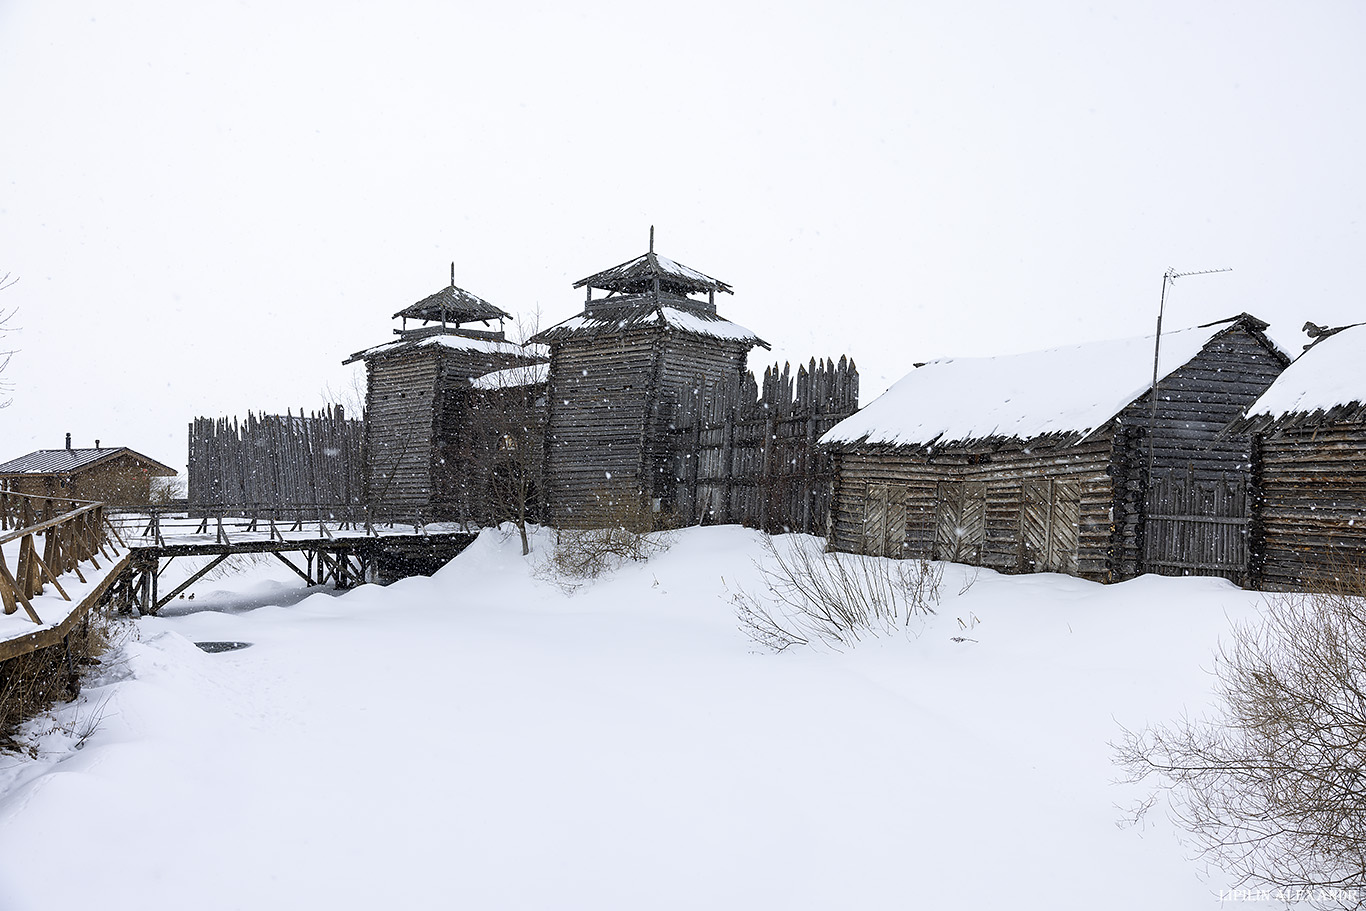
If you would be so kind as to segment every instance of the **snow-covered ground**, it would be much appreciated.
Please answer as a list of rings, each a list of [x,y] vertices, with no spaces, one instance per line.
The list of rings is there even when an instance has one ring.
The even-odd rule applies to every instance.
[[[0,758],[0,907],[12,911],[71,909],[310,909],[997,908],[1212,909],[1228,881],[1188,860],[1172,826],[1158,813],[1136,828],[1116,824],[1141,790],[1115,783],[1108,744],[1119,727],[1169,719],[1207,704],[1214,643],[1233,621],[1252,615],[1261,599],[1219,580],[1146,577],[1109,588],[1057,575],[1010,576],[948,566],[940,611],[907,637],[874,641],[842,653],[794,648],[778,656],[759,652],[738,629],[727,589],[758,590],[759,535],[733,526],[679,532],[670,550],[568,594],[533,573],[550,539],[524,560],[515,537],[489,531],[438,575],[339,594],[302,592],[275,561],[206,585],[159,617],[146,619],[78,702],[33,726],[39,759]],[[246,640],[251,648],[208,655],[193,641]]]

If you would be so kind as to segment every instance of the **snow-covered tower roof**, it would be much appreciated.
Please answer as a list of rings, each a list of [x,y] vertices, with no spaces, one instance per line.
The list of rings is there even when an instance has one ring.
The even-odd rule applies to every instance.
[[[628,329],[650,326],[753,346],[770,347],[753,332],[723,318],[717,313],[715,299],[717,292],[734,294],[730,284],[658,254],[654,251],[654,231],[651,227],[649,251],[635,258],[576,281],[572,287],[586,289],[585,305],[581,313],[541,332],[532,341],[553,344],[569,339],[616,334]]]

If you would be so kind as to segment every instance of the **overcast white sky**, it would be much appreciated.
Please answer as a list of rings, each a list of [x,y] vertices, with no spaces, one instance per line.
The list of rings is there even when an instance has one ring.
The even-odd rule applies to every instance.
[[[1000,353],[1152,331],[1163,270],[1234,267],[1232,274],[1181,280],[1167,302],[1171,328],[1253,311],[1292,339],[1305,319],[1336,324],[1364,319],[1366,6],[1356,2],[1130,2],[556,3],[0,2],[0,270],[20,277],[0,305],[20,310],[11,335],[13,406],[0,411],[0,460],[61,443],[126,445],[182,467],[191,417],[315,406],[348,382],[347,354],[390,338],[392,313],[445,285],[454,259],[458,284],[508,310],[556,322],[582,307],[572,281],[642,253],[653,223],[660,253],[734,284],[720,311],[769,340],[781,358],[852,354],[862,370],[865,403],[922,359]]]

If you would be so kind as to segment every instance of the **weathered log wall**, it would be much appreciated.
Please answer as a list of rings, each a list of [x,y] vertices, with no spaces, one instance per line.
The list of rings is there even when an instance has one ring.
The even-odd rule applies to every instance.
[[[658,328],[639,328],[613,335],[568,339],[553,345],[549,372],[545,458],[546,499],[552,523],[558,526],[588,526],[609,523],[624,510],[637,509],[643,495],[645,439],[663,334]]]
[[[1257,471],[1258,500],[1253,538],[1253,573],[1258,586],[1273,590],[1297,589],[1330,584],[1345,572],[1359,572],[1366,563],[1366,426],[1357,422],[1335,422],[1319,426],[1300,426],[1259,436]]]
[[[363,498],[377,518],[410,517],[423,513],[432,519],[431,499],[433,487],[432,469],[437,403],[445,393],[439,382],[442,375],[442,359],[436,348],[419,348],[396,355],[367,360],[367,394],[365,428],[366,460],[364,468]]]
[[[857,449],[836,453],[837,476],[829,529],[830,543],[837,550],[929,559],[946,559],[991,567],[1005,572],[1053,569],[1103,581],[1110,578],[1115,549],[1110,470],[1113,454],[1111,437],[1103,436],[1078,445],[1054,448],[1014,446],[987,453],[961,452],[930,456],[909,451]]]

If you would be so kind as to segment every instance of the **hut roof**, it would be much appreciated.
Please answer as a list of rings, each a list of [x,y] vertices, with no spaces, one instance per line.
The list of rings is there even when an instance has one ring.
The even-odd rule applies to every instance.
[[[1366,418],[1366,325],[1357,324],[1326,334],[1291,363],[1249,409],[1238,427],[1249,432],[1342,421],[1360,421]]]
[[[394,314],[394,318],[418,319],[430,322],[443,322],[460,323],[510,318],[510,314],[471,293],[453,284]]]
[[[442,334],[413,338],[402,338],[354,353],[342,363],[348,364],[358,360],[389,356],[425,348],[438,348],[482,354],[514,356],[529,360],[541,359],[549,355],[540,345],[522,345],[505,340],[473,337],[460,334]]]
[[[101,447],[96,448],[39,450],[9,461],[0,465],[0,476],[11,477],[42,475],[70,475],[125,455],[130,456],[145,467],[150,474],[160,476],[172,476],[177,474],[176,470],[126,447]]]
[[[718,292],[733,293],[731,286],[694,269],[675,262],[650,251],[632,260],[582,279],[574,283],[573,288],[589,287],[626,294],[636,294],[654,290],[654,280],[658,278],[661,290],[683,295],[705,292]]]
[[[768,348],[769,344],[747,329],[716,315],[688,308],[677,307],[652,299],[642,299],[641,305],[633,308],[605,310],[601,313],[591,312],[572,317],[541,332],[532,339],[536,342],[553,343],[569,339],[617,333],[632,328],[662,326],[668,329],[729,341],[736,341]]]
[[[922,364],[862,410],[841,422],[823,436],[822,443],[918,447],[991,440],[1027,440],[1042,437],[1078,440],[1099,429],[1147,392],[1152,383],[1154,336],[1052,348],[1031,353],[985,358],[946,358]],[[1160,379],[1185,365],[1217,337],[1240,326],[1254,332],[1266,345],[1269,356],[1285,357],[1264,334],[1267,324],[1246,313],[1231,319],[1203,326],[1162,333]]]

